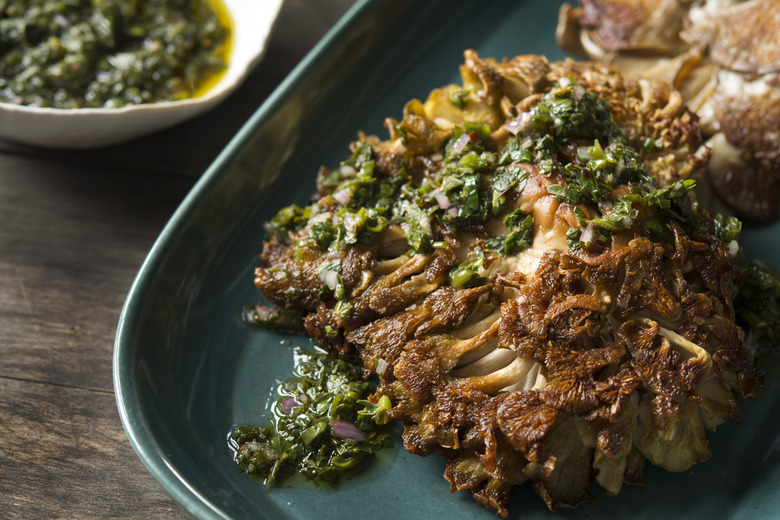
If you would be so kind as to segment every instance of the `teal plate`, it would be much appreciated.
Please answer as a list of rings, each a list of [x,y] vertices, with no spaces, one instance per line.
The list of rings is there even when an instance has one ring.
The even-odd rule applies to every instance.
[[[524,53],[546,54],[551,60],[564,58],[553,39],[559,3],[512,0],[462,1],[365,0],[357,4],[254,115],[189,194],[162,233],[142,267],[128,297],[118,328],[114,359],[115,390],[121,417],[131,442],[148,469],[183,507],[199,518],[337,519],[364,518],[495,518],[492,513],[473,503],[469,492],[450,493],[442,475],[445,466],[441,456],[417,457],[403,451],[400,440],[362,474],[335,489],[304,484],[268,490],[235,469],[225,439],[234,423],[261,423],[277,382],[288,376],[293,364],[292,349],[282,343],[308,344],[309,340],[250,329],[240,322],[241,308],[260,299],[251,279],[263,237],[262,224],[283,206],[308,200],[319,165],[334,165],[348,155],[347,145],[361,129],[385,137],[381,122],[389,115],[400,119],[402,106],[412,97],[424,98],[431,89],[459,80],[457,69],[466,47],[497,58]],[[516,489],[509,509],[514,518],[613,518],[630,515],[632,519],[683,518],[780,518],[780,454],[775,443],[780,433],[780,394],[776,389],[742,406],[745,418],[742,425],[726,424],[711,436],[712,459],[678,475],[649,467],[645,487],[625,487],[617,497],[608,497],[594,486],[595,502],[552,514],[527,486]],[[779,226],[748,229],[744,234],[747,252],[768,260],[777,258]]]

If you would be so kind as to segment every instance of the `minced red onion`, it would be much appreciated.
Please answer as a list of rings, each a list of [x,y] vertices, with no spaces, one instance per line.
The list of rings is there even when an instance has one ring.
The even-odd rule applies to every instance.
[[[463,133],[453,144],[452,150],[457,153],[461,153],[468,143],[469,143],[470,139],[469,134]]]
[[[381,376],[385,376],[384,375],[388,366],[388,364],[386,360],[380,358],[376,360],[376,373]]]
[[[498,192],[498,196],[502,196],[504,195],[515,186],[513,185],[509,185],[499,193]]]
[[[616,175],[621,176],[626,169],[626,166],[624,158],[620,158],[617,165],[616,170]]]
[[[255,310],[260,320],[264,320],[268,318],[272,310],[271,307],[263,304],[259,304],[255,306]]]
[[[453,217],[457,217],[459,212],[457,206],[453,206],[448,209],[448,213]]]
[[[348,421],[338,420],[332,420],[330,424],[334,436],[347,439],[351,439],[361,441],[367,441],[368,439],[365,433],[358,428],[354,423]]]
[[[508,121],[501,126],[514,135],[517,135],[521,130],[521,126],[519,120],[515,119],[515,120]]]
[[[162,46],[159,40],[155,40],[147,38],[142,43],[143,48],[148,51],[155,52]],[[67,27],[69,22],[65,18],[65,25],[58,22],[62,27]]]
[[[349,188],[345,188],[335,192],[332,196],[338,202],[343,205],[348,205],[352,198]]]
[[[592,227],[591,226],[587,226],[582,232],[580,237],[580,241],[584,243],[591,243],[594,237],[594,231]]]
[[[610,212],[613,208],[614,207],[612,202],[606,200],[604,201],[600,201],[598,204],[599,209],[602,214],[604,214]]]
[[[330,269],[324,269],[318,273],[318,278],[327,286],[332,290],[336,288],[338,284],[338,273]]]
[[[294,408],[300,405],[294,397],[286,397],[281,403],[281,407],[283,412],[287,415],[291,413]]]
[[[58,25],[64,28],[69,27],[70,23],[68,19],[64,16],[63,15],[58,13],[54,16],[54,20],[57,24]],[[146,41],[144,41],[145,46],[146,45]]]
[[[531,112],[521,112],[515,120],[509,121],[501,125],[514,135],[516,135],[522,131],[527,125],[531,118]]]
[[[339,169],[339,174],[340,172],[341,176],[346,178],[353,177],[357,174],[357,170],[352,166],[348,165],[342,165]]]
[[[449,208],[452,204],[447,195],[443,193],[437,189],[430,192],[430,194],[436,201],[440,208],[445,209]]]
[[[574,91],[571,96],[574,100],[578,101],[582,99],[586,92],[585,88],[581,86],[578,86]]]

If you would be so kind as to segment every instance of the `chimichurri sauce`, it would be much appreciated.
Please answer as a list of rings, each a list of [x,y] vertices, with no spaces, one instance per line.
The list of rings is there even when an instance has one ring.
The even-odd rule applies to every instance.
[[[66,108],[97,107],[114,108],[129,105],[181,99],[198,95],[203,84],[225,69],[230,29],[223,11],[218,11],[212,0],[0,0],[0,101],[32,106]]]
[[[376,403],[365,401],[373,391],[371,383],[362,379],[360,367],[321,352],[309,352],[296,347],[296,366],[292,377],[283,382],[278,389],[280,396],[274,407],[274,417],[272,423],[264,427],[241,425],[234,428],[228,436],[228,443],[239,469],[261,477],[268,486],[275,486],[284,474],[297,472],[316,483],[322,482],[335,486],[341,475],[355,469],[365,460],[381,449],[392,445],[386,425],[386,413],[391,407],[389,398],[385,396]]]

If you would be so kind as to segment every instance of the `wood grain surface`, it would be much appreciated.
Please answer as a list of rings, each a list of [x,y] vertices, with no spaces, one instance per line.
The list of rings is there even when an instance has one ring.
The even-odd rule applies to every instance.
[[[188,514],[163,489],[146,470],[134,452],[122,428],[116,408],[111,369],[114,334],[124,298],[141,263],[165,223],[197,179],[261,103],[354,2],[354,0],[286,0],[265,57],[241,88],[215,109],[197,119],[129,143],[102,149],[77,151],[40,149],[0,140],[0,519],[187,518]]]

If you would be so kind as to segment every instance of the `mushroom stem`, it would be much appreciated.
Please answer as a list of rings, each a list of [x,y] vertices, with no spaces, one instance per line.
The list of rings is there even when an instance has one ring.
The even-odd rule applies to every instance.
[[[712,360],[710,355],[707,350],[694,343],[675,332],[661,326],[654,320],[648,318],[638,317],[636,320],[645,325],[658,327],[658,334],[670,341],[675,350],[682,354],[695,358],[697,363],[700,363],[704,369],[705,373],[709,373],[712,367]]]
[[[544,384],[543,377],[540,381],[539,364],[532,359],[515,357],[511,363],[497,371],[484,375],[463,378],[471,388],[478,389],[490,395],[494,395],[502,391],[524,389],[529,389],[538,385],[540,386]],[[506,349],[507,351],[515,353],[513,351]]]

